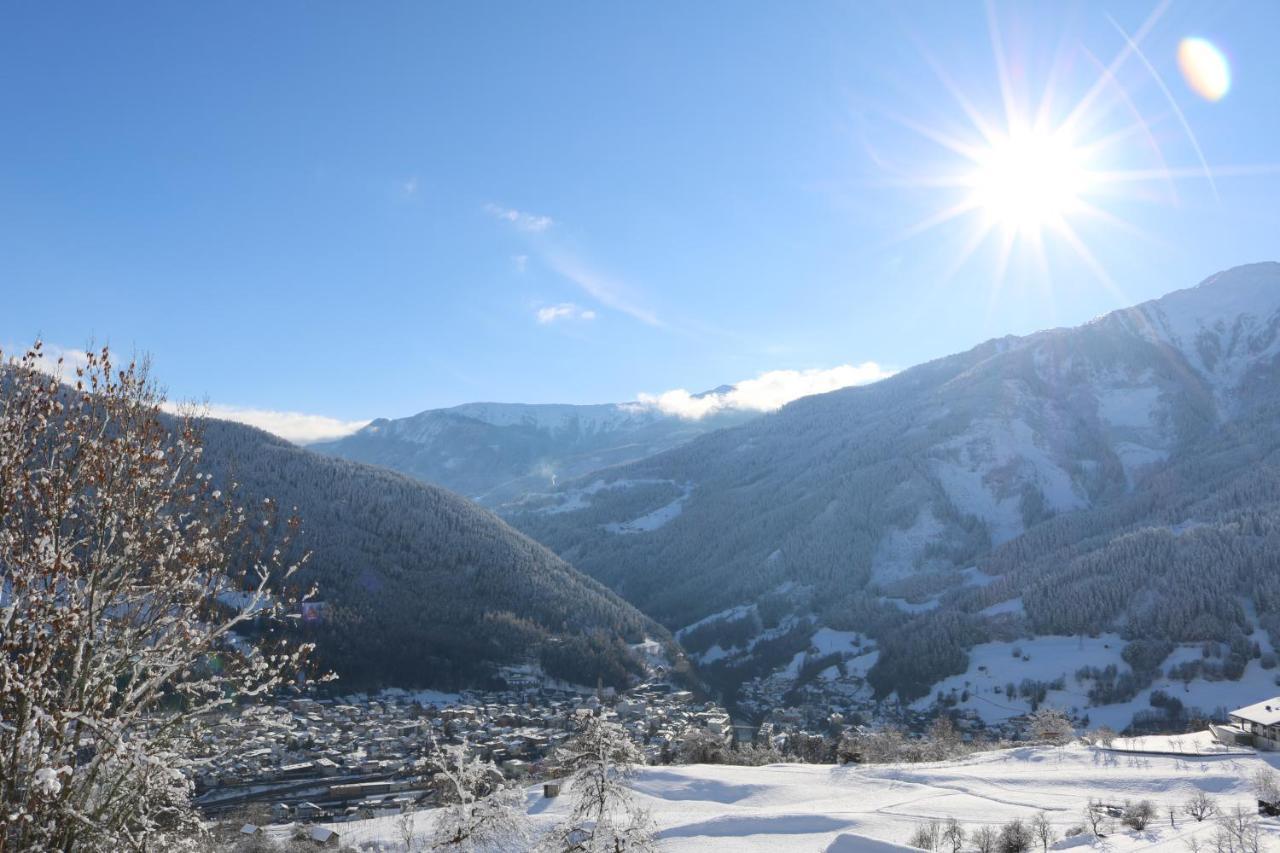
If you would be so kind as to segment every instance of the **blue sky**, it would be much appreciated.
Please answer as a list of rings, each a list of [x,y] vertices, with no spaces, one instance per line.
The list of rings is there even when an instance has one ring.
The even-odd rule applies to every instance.
[[[822,370],[871,362],[891,370],[966,348],[988,337],[1082,322],[1105,311],[1189,285],[1226,266],[1280,257],[1280,137],[1277,3],[803,3],[382,3],[66,4],[8,3],[0,17],[0,289],[0,344],[24,344],[37,335],[66,348],[93,341],[149,352],[172,396],[354,421],[470,401],[605,402],[682,388],[696,391],[778,370]],[[1018,229],[1002,262],[1003,222],[966,253],[993,211],[981,208],[920,228],[973,191],[953,184],[976,167],[945,143],[990,149],[962,105],[994,128],[1006,126],[1006,96],[1014,115],[1032,114],[1048,90],[1050,127],[1105,77],[1070,142],[1089,148],[1088,215],[1066,215],[1076,247],[1051,228]],[[1230,61],[1231,89],[1214,102],[1191,89],[1176,60],[1181,39],[1208,38]]]

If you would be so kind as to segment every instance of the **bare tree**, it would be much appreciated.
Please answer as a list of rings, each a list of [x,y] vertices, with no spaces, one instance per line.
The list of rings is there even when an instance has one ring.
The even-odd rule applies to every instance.
[[[1103,802],[1094,798],[1089,798],[1083,813],[1085,818],[1091,829],[1093,835],[1098,838],[1105,838],[1109,823],[1109,817],[1105,806]]]
[[[445,747],[439,774],[443,782],[442,793],[448,804],[439,810],[429,849],[465,852],[476,851],[526,850],[530,835],[526,822],[523,792],[518,788],[506,784],[501,773],[492,762],[483,762],[477,757],[468,757],[468,746],[464,743]]]
[[[1214,842],[1215,853],[1261,853],[1262,847],[1261,831],[1257,817],[1251,812],[1238,806],[1228,812],[1222,813],[1218,818]]]
[[[1029,731],[1035,739],[1059,745],[1069,742],[1075,736],[1074,728],[1070,720],[1063,712],[1048,706],[1043,706],[1028,716]]]
[[[302,665],[310,646],[260,639],[254,644],[231,632],[250,620],[280,626],[293,605],[285,585],[304,560],[291,545],[299,527],[296,517],[282,520],[273,502],[245,505],[233,483],[215,483],[200,470],[201,440],[198,418],[165,416],[145,365],[116,366],[107,350],[89,354],[66,384],[40,370],[45,361],[39,343],[19,359],[0,366],[0,756],[0,849],[171,850],[191,846],[199,829],[185,768],[203,716],[231,704],[270,694]]]
[[[1199,791],[1185,802],[1181,808],[1184,813],[1198,822],[1201,822],[1217,813],[1218,809],[1216,802],[1205,791]]]
[[[930,821],[923,824],[918,825],[908,842],[910,846],[927,851],[938,851],[941,838],[941,828],[937,821]]]
[[[901,729],[888,725],[884,729],[866,734],[860,740],[860,744],[863,760],[869,763],[884,763],[904,760],[907,749],[907,743],[905,735]]]
[[[999,853],[1024,853],[1032,847],[1033,839],[1031,831],[1021,819],[1015,818],[1002,826],[999,833],[998,846]]]
[[[966,838],[965,830],[958,820],[954,817],[949,817],[942,832],[941,837],[942,843],[950,846],[952,853],[960,853]]]
[[[999,832],[993,827],[989,825],[984,825],[975,830],[971,835],[971,839],[978,853],[996,853],[999,841]]]
[[[1102,746],[1109,749],[1117,736],[1116,732],[1108,726],[1102,725],[1090,732],[1089,739],[1093,744]]]
[[[560,765],[571,772],[570,790],[574,798],[569,820],[543,839],[544,848],[563,853],[647,853],[657,849],[652,822],[648,813],[637,805],[626,782],[634,772],[634,767],[641,759],[639,752],[621,727],[614,723],[592,717],[587,719],[581,732],[556,754]]]
[[[1158,814],[1155,805],[1149,800],[1144,799],[1136,802],[1129,801],[1125,802],[1121,820],[1126,825],[1137,831],[1143,831]]]
[[[417,839],[416,813],[414,809],[408,809],[396,819],[396,827],[404,846],[405,853],[416,853]]]
[[[1280,775],[1268,767],[1264,767],[1256,770],[1251,778],[1251,786],[1257,798],[1264,802],[1273,804],[1280,802]]]
[[[1032,819],[1029,826],[1031,832],[1034,837],[1042,846],[1042,850],[1046,853],[1049,847],[1056,839],[1056,834],[1046,812],[1040,810]]]
[[[934,760],[944,760],[958,753],[963,743],[961,735],[950,718],[946,716],[939,716],[931,724],[926,735],[926,742],[931,753],[930,758]]]

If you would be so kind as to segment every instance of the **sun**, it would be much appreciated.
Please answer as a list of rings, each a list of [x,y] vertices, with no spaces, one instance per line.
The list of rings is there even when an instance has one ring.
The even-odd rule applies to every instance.
[[[1091,243],[1107,244],[1121,234],[1155,242],[1154,237],[1124,215],[1136,204],[1180,205],[1178,185],[1188,179],[1203,180],[1217,201],[1216,175],[1273,174],[1280,163],[1211,167],[1175,97],[1140,46],[1170,4],[1162,1],[1132,36],[1108,16],[1120,44],[1114,58],[1105,64],[1083,45],[1062,48],[1043,72],[1027,63],[1028,47],[1008,53],[993,4],[987,4],[988,25],[999,96],[999,113],[988,97],[976,97],[922,46],[920,55],[951,99],[932,120],[918,120],[887,107],[888,117],[942,151],[905,163],[877,155],[876,166],[889,172],[896,185],[924,190],[930,202],[924,216],[895,235],[901,241],[946,227],[948,246],[957,248],[938,280],[947,281],[975,257],[988,256],[994,261],[993,294],[1001,288],[1013,262],[1048,287],[1052,264],[1079,262],[1107,287],[1122,296]],[[1230,67],[1220,50],[1201,39],[1184,39],[1179,48],[1180,68],[1193,90],[1211,101],[1223,97],[1230,88]],[[1193,163],[1170,166],[1163,148],[1177,143],[1183,158],[1194,153]]]
[[[1008,233],[1037,239],[1045,229],[1057,229],[1068,219],[1082,211],[1091,185],[1083,148],[1077,145],[1062,131],[1015,127],[1006,134],[990,139],[988,145],[973,155],[973,169],[968,178],[971,206],[985,216],[987,228],[998,227]]]

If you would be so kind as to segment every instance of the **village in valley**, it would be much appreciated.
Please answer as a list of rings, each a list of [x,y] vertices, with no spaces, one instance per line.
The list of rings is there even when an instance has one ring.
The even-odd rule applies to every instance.
[[[621,694],[610,688],[576,690],[544,686],[523,672],[507,672],[507,690],[456,694],[388,689],[374,694],[334,697],[305,696],[245,707],[210,724],[194,777],[197,804],[209,818],[245,817],[251,824],[337,822],[437,805],[441,751],[446,745],[465,745],[468,755],[492,763],[505,782],[544,777],[553,751],[575,735],[586,718],[599,717],[620,724],[642,751],[647,764],[672,763],[692,738],[709,739],[728,747],[734,737],[729,713],[713,703],[696,701],[693,693],[661,680],[648,681]]]
[[[651,680],[620,694],[610,690],[572,690],[531,683],[502,690],[455,695],[391,689],[364,696],[299,697],[251,707],[208,728],[207,750],[195,779],[198,806],[225,839],[294,837],[318,846],[393,849],[368,840],[385,836],[387,821],[413,820],[450,801],[444,763],[449,745],[485,762],[495,787],[528,788],[532,802],[557,799],[564,781],[555,755],[591,718],[618,724],[637,747],[646,766],[673,765],[681,785],[697,784],[718,762],[702,763],[708,753],[724,756],[746,737],[813,770],[796,768],[796,780],[831,772],[831,758],[806,755],[804,745],[814,739],[830,743],[873,742],[881,733],[843,722],[837,713],[816,731],[808,731],[800,713],[775,715],[757,728],[734,727],[726,710],[666,681]],[[840,754],[835,765],[864,765],[868,780],[840,777],[838,785],[871,784],[891,766],[924,768],[910,776],[932,785],[930,766],[961,773],[1003,754],[1002,765],[1041,761],[1056,748],[1059,773],[1160,773],[1165,764],[1208,773],[1230,779],[1235,789],[1254,790],[1262,757],[1280,747],[1280,696],[1230,712],[1229,721],[1194,733],[1127,737],[1104,730],[1079,736],[1067,725],[1057,735],[1038,730],[1034,719],[1020,719],[1016,740],[986,741],[987,734],[954,729],[956,741],[973,741],[977,752],[961,749],[934,766],[920,749],[939,729],[909,739],[899,756]],[[1136,804],[1102,788],[1097,794],[1081,789],[1098,818],[1123,828]],[[1280,791],[1258,795],[1258,815],[1264,820],[1280,815]],[[1053,773],[1041,767],[1035,780],[1053,786]],[[755,773],[750,767],[725,768],[724,772]],[[1000,751],[984,753],[976,739]],[[679,787],[676,802],[688,799]],[[1198,821],[1186,831],[1200,832]]]
[[[448,803],[445,750],[452,746],[487,764],[495,786],[543,784],[542,797],[553,798],[561,793],[556,754],[592,718],[619,725],[647,765],[718,763],[745,743],[785,761],[829,763],[893,760],[893,756],[855,753],[847,744],[874,742],[885,725],[907,737],[903,760],[918,761],[925,752],[910,746],[938,736],[939,724],[955,744],[1006,746],[1045,740],[1029,714],[992,725],[961,709],[900,710],[890,725],[883,718],[865,727],[861,713],[846,716],[817,697],[800,707],[777,706],[757,724],[735,723],[726,709],[687,690],[651,661],[645,681],[624,691],[598,686],[594,689],[548,680],[532,666],[507,667],[500,672],[505,689],[454,694],[394,688],[350,695],[313,693],[279,697],[274,703],[247,706],[209,721],[192,776],[197,805],[205,817],[236,838],[287,831],[320,845],[343,845],[342,823],[413,813]],[[1240,755],[1280,748],[1280,696],[1235,711],[1206,731],[1180,736],[1126,738],[1108,730],[1090,733],[1088,741],[1109,751],[1203,756]],[[1062,737],[1072,737],[1072,720],[1061,716]]]

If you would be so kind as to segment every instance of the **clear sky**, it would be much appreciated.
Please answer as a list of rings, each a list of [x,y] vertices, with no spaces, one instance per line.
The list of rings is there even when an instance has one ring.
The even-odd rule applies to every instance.
[[[72,349],[90,341],[149,352],[172,396],[354,421],[470,401],[604,402],[682,388],[695,391],[777,370],[822,370],[871,362],[891,370],[966,348],[989,337],[1077,323],[1245,262],[1280,259],[1280,4],[1272,2],[946,3],[330,3],[5,3],[0,17],[0,344],[25,344],[35,336]]]

